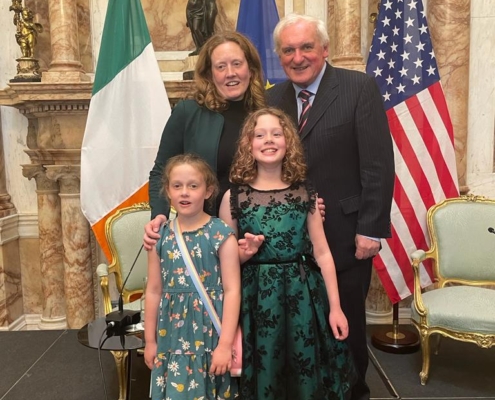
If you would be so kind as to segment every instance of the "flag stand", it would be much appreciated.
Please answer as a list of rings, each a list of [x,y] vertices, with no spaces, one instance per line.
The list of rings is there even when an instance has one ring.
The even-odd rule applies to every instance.
[[[401,354],[408,354],[416,352],[419,349],[420,345],[419,339],[417,333],[406,328],[399,328],[398,308],[398,302],[393,305],[393,320],[392,327],[388,326],[376,329],[372,334],[371,341],[373,346],[378,349],[388,353]]]

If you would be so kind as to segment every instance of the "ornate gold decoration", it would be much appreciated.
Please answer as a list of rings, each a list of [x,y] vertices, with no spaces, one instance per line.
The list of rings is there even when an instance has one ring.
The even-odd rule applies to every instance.
[[[43,31],[42,25],[34,21],[34,15],[32,11],[22,5],[22,0],[12,0],[12,4],[9,8],[9,11],[14,11],[13,23],[17,28],[15,36],[17,42],[21,49],[22,57],[17,59],[17,75],[10,82],[27,81],[40,81],[41,79],[38,60],[34,58],[34,50],[37,40],[37,35]]]
[[[377,12],[374,12],[369,15],[369,22],[374,24],[375,27],[376,25],[377,19],[379,11],[380,5],[380,0],[379,0],[377,4]]]
[[[111,351],[114,357],[116,364],[118,376],[119,384],[119,400],[123,400],[127,399],[127,363],[128,351]]]

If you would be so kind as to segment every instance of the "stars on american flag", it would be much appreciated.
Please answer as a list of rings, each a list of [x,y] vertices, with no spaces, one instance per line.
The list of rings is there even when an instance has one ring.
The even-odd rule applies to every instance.
[[[440,79],[433,49],[427,25],[426,17],[421,0],[387,0],[382,3],[367,65],[367,73],[375,77],[380,88],[386,109],[390,108],[423,90]]]

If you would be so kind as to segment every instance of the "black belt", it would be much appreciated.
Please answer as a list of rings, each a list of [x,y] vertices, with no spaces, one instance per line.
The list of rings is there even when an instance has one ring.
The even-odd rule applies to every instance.
[[[296,259],[280,261],[269,261],[247,262],[251,265],[274,265],[295,263],[297,262],[299,267],[301,279],[304,282],[306,279],[306,273],[304,269],[304,263],[309,267],[307,268],[317,271],[321,271],[316,261],[312,255],[307,253],[304,253],[300,255]]]

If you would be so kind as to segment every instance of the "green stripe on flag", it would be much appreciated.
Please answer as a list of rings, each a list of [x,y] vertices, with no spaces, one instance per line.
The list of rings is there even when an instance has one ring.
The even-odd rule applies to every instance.
[[[102,37],[101,46],[98,59],[93,90],[93,96],[105,86],[121,71],[131,62],[141,54],[145,48],[151,41],[143,10],[141,4],[140,0],[110,0],[108,5]]]

